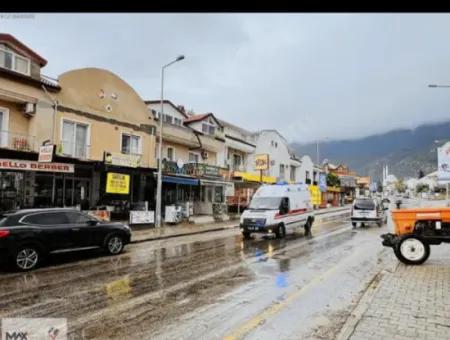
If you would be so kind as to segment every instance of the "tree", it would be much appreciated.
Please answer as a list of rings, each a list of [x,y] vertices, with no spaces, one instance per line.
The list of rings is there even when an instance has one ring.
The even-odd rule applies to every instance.
[[[334,174],[328,172],[326,180],[327,182],[327,186],[333,186],[338,187],[340,186],[340,182],[339,177]]]
[[[380,193],[383,191],[383,187],[381,181],[377,181],[377,192]]]
[[[424,177],[425,175],[423,171],[424,170],[420,170],[419,172],[418,179],[420,179]]]
[[[418,184],[417,184],[416,188],[416,192],[419,193],[424,192],[428,192],[429,190],[429,186],[428,184],[424,184],[420,183]]]
[[[406,184],[402,181],[404,180],[398,180],[395,184],[395,185],[397,192],[402,193],[404,193],[406,190]]]

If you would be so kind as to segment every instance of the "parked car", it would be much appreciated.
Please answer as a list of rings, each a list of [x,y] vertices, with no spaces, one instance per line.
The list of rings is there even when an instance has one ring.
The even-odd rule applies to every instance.
[[[352,206],[351,215],[351,219],[353,227],[355,227],[359,225],[363,226],[366,224],[376,224],[380,227],[387,222],[387,216],[385,211],[389,208],[383,204],[376,199],[370,198],[359,198],[354,201]]]
[[[314,221],[314,212],[311,202],[310,193],[307,185],[301,184],[278,184],[276,185],[264,185],[256,191],[247,210],[245,210],[241,217],[240,224],[244,238],[249,238],[252,233],[259,233],[276,235],[277,238],[284,238],[287,232],[292,232],[299,228],[304,228],[306,234],[310,234],[312,225]]]
[[[31,270],[37,267],[43,258],[50,254],[84,249],[101,248],[111,255],[116,255],[122,252],[125,245],[129,243],[131,238],[131,232],[129,227],[121,223],[102,222],[89,215],[75,209],[52,208],[48,209],[31,209],[5,213],[0,218],[0,259],[8,261],[17,269],[24,271]]]

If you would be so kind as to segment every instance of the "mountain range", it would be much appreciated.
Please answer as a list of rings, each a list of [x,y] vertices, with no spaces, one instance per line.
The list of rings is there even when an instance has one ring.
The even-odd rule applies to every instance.
[[[425,124],[413,129],[397,129],[384,133],[351,140],[327,141],[319,144],[320,163],[325,159],[334,164],[345,164],[360,175],[370,175],[374,181],[382,179],[382,166],[387,163],[389,169],[389,173],[394,174],[397,178],[418,177],[420,169],[426,174],[437,170],[437,147],[450,140],[450,121],[441,123]],[[291,142],[291,146],[298,155],[308,154],[316,163],[316,143],[302,144]]]

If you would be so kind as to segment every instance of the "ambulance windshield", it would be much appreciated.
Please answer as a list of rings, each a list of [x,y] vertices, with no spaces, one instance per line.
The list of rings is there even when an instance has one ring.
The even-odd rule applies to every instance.
[[[280,204],[282,197],[254,197],[251,202],[249,206],[249,209],[258,210],[278,210],[280,206]]]

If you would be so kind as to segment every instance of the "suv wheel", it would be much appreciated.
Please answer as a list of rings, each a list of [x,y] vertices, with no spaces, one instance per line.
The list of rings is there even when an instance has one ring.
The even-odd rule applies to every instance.
[[[286,236],[286,233],[284,225],[280,224],[282,225],[279,225],[277,229],[276,236],[277,238],[282,239]]]
[[[122,236],[121,236],[117,234],[113,234],[108,237],[105,242],[105,248],[108,254],[112,255],[116,255],[121,253],[123,251],[124,247],[124,242]]]
[[[37,247],[33,245],[27,245],[23,246],[20,246],[17,250],[14,257],[14,263],[16,269],[23,271],[27,271],[36,268],[40,260],[40,255],[39,251]]]

